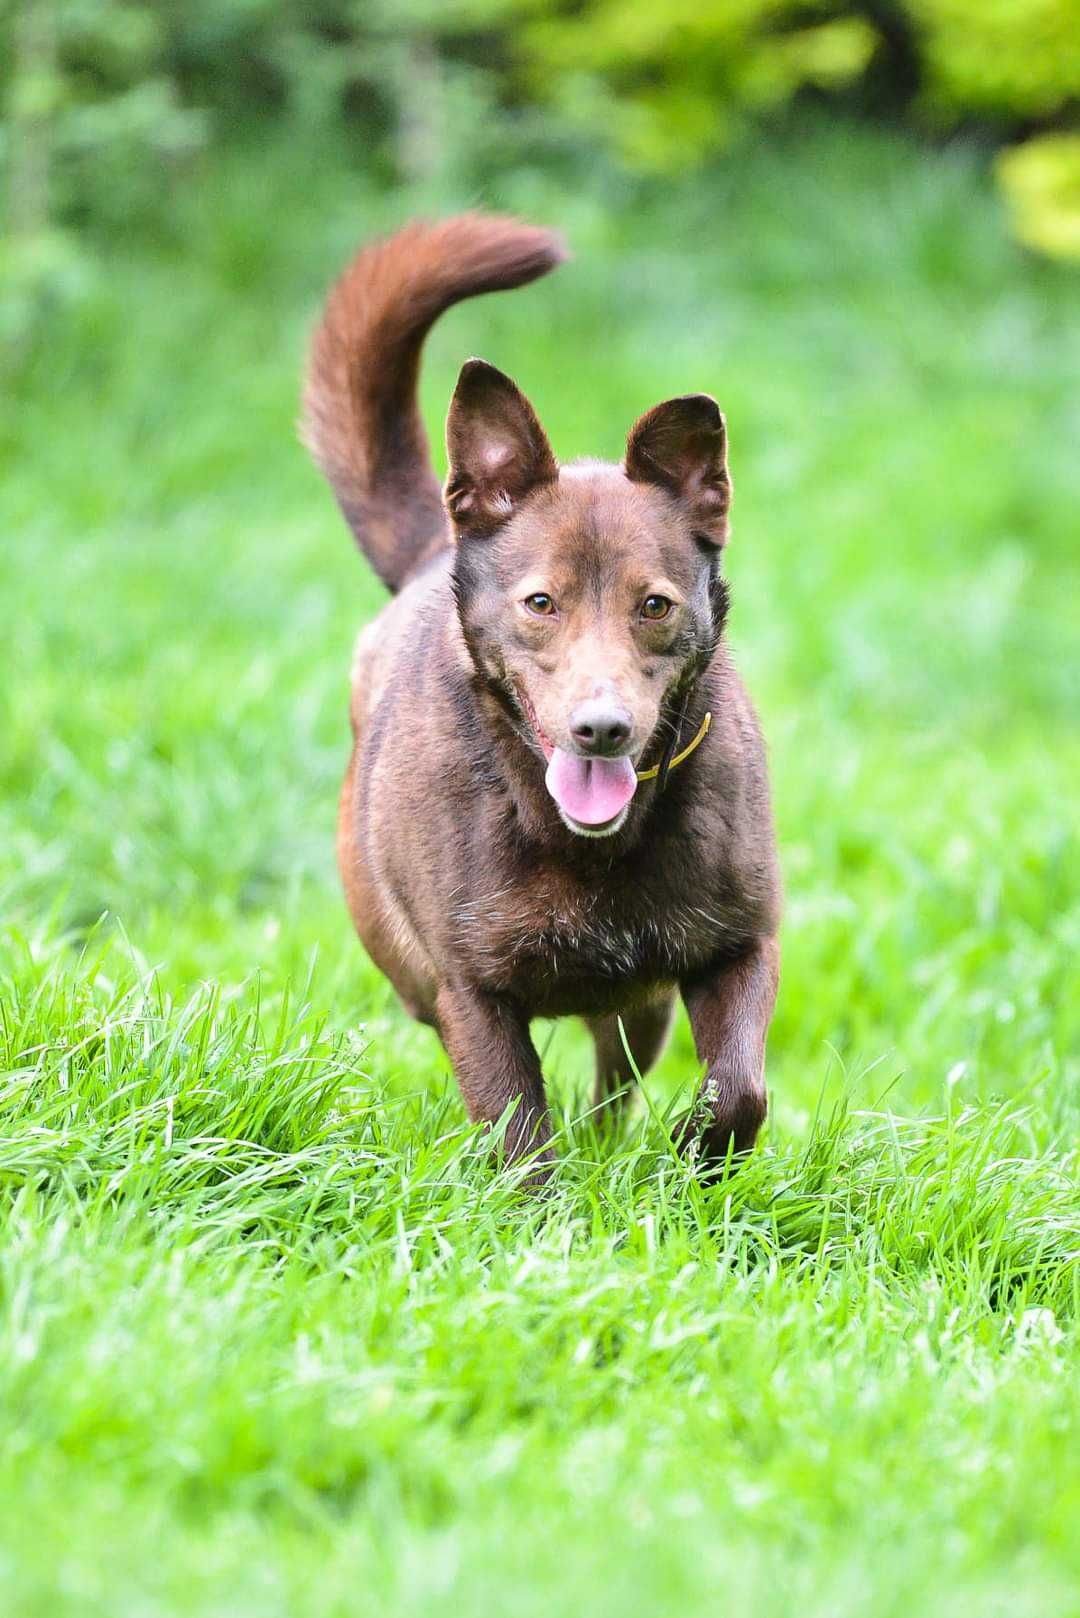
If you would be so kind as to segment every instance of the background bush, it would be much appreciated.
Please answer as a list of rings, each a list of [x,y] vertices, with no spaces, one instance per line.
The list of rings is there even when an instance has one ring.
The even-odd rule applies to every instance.
[[[797,0],[572,0],[107,0],[4,0],[0,68],[2,144],[8,183],[7,325],[22,330],[36,296],[78,283],[77,258],[59,227],[154,222],[205,146],[228,141],[242,125],[269,116],[304,129],[347,131],[358,161],[377,181],[418,180],[445,175],[481,189],[494,177],[545,170],[617,184],[706,162],[741,130],[775,118],[795,100],[822,99],[867,117],[902,121],[936,137],[961,128],[996,144],[1026,141],[1023,160],[998,166],[1021,239],[1045,253],[1079,257],[1080,159],[1075,141],[1064,139],[1080,90],[1080,12],[1076,0],[851,0],[809,5]]]

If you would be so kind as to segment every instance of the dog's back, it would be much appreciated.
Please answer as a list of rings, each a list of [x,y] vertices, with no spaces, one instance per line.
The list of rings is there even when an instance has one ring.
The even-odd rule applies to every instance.
[[[303,438],[332,487],[351,530],[381,579],[393,591],[449,543],[448,524],[417,404],[417,384],[422,344],[434,321],[453,304],[474,295],[521,286],[547,273],[566,256],[555,234],[507,217],[468,213],[436,223],[414,222],[389,239],[362,248],[333,287],[312,343],[303,404]]]

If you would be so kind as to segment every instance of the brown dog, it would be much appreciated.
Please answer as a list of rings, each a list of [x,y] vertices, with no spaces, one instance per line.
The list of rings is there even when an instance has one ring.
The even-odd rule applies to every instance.
[[[657,405],[633,426],[622,466],[588,462],[559,467],[530,403],[507,376],[478,359],[464,365],[449,410],[445,502],[432,470],[415,396],[421,345],[437,315],[463,297],[523,284],[549,271],[563,256],[554,236],[516,221],[474,214],[408,228],[360,253],[331,292],[313,344],[305,397],[305,436],[358,542],[395,597],[360,636],[352,677],[353,749],[340,803],[339,856],[348,902],[362,941],[412,1014],[439,1029],[472,1119],[493,1123],[512,1107],[503,1142],[508,1156],[535,1154],[541,1175],[553,1156],[543,1080],[528,1026],[535,1016],[582,1015],[595,1036],[597,1104],[625,1092],[632,1076],[617,1021],[642,1072],[658,1058],[680,988],[706,1078],[685,1132],[713,1154],[751,1147],[766,1113],[763,1048],[777,988],[779,887],[763,745],[752,708],[722,640],[728,597],[720,569],[730,498],[724,419],[712,397],[694,394]]]

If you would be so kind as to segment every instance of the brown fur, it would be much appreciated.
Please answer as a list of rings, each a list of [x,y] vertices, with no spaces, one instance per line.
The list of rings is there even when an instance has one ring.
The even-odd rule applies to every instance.
[[[764,752],[755,716],[723,642],[728,597],[719,566],[730,500],[724,419],[707,395],[657,405],[633,427],[622,468],[592,462],[560,468],[531,406],[508,378],[478,360],[465,365],[448,415],[449,478],[441,505],[414,396],[421,343],[434,318],[457,299],[536,278],[562,257],[555,237],[511,220],[468,215],[436,225],[415,225],[359,255],[331,293],[313,347],[305,397],[305,435],[363,549],[396,596],[360,637],[353,670],[353,751],[340,800],[339,859],[350,909],[362,940],[411,1013],[439,1029],[472,1118],[492,1123],[513,1107],[504,1139],[508,1155],[535,1153],[541,1174],[552,1158],[543,1081],[528,1025],[535,1016],[582,1015],[596,1037],[598,1105],[625,1091],[632,1075],[617,1028],[619,1016],[641,1071],[660,1054],[676,989],[681,990],[706,1078],[684,1133],[714,1153],[750,1147],[765,1115],[764,1044],[777,987],[779,890]],[[640,785],[615,829],[583,836],[545,790],[545,747],[592,755],[607,749],[581,743],[580,714],[598,707],[622,717],[618,751],[662,772]],[[664,762],[696,732],[706,710],[714,717],[705,743],[665,779]],[[661,621],[647,620],[642,602],[655,595],[672,604]],[[533,610],[539,594],[557,605],[549,615]]]

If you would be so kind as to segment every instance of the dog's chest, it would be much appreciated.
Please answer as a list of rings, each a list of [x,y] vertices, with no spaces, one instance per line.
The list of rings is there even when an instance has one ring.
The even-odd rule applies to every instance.
[[[515,993],[539,1006],[587,1012],[605,990],[674,981],[715,953],[730,929],[728,919],[706,900],[632,889],[629,884],[611,884],[590,888],[541,881],[483,886],[455,906],[456,946],[467,956],[480,981],[493,989]]]

